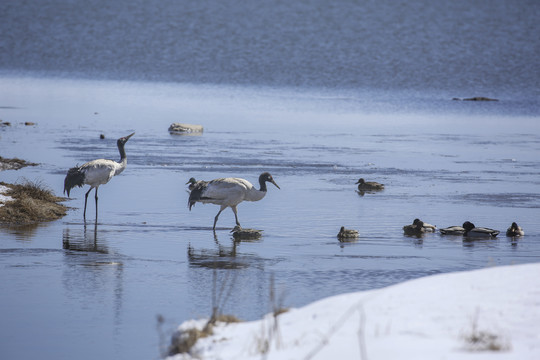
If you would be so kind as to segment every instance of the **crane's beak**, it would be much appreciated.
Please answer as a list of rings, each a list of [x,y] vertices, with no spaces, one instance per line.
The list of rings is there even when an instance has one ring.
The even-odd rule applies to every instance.
[[[360,183],[359,179],[355,184],[359,184]]]
[[[135,132],[125,137],[126,141],[130,139],[129,138],[133,136],[135,133]]]
[[[271,183],[274,184],[279,190],[280,188],[274,180],[272,178]]]

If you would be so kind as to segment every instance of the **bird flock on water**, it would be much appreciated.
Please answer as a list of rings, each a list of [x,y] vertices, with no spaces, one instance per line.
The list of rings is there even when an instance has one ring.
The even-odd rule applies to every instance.
[[[186,183],[190,192],[188,203],[189,211],[197,203],[220,205],[220,208],[214,219],[213,228],[214,232],[219,216],[226,208],[230,207],[234,214],[236,223],[235,229],[241,229],[237,211],[237,206],[244,201],[258,201],[264,198],[267,192],[267,183],[272,183],[276,188],[280,189],[270,173],[264,171],[258,178],[259,189],[246,179],[230,177],[214,179],[210,181],[198,180],[192,177]],[[120,155],[120,161],[104,159],[97,159],[69,169],[64,180],[64,191],[69,197],[72,189],[76,187],[91,186],[85,194],[83,217],[85,221],[88,196],[92,189],[95,189],[95,217],[97,222],[98,214],[98,190],[99,186],[106,184],[115,176],[121,174],[127,166],[127,158],[125,150],[126,143],[135,133],[117,139],[117,145]],[[469,221],[465,221],[462,226],[452,226],[439,229],[441,235],[457,235],[469,238],[495,238],[501,231],[483,227],[478,227]],[[412,223],[403,227],[404,234],[411,236],[421,236],[426,233],[435,232],[437,227],[416,218]],[[385,185],[375,182],[366,182],[362,177],[356,182],[358,194],[362,195],[366,192],[375,192],[384,190]],[[353,229],[346,229],[342,226],[337,236],[341,242],[360,237],[358,231]],[[505,233],[510,237],[524,236],[524,230],[514,221]]]

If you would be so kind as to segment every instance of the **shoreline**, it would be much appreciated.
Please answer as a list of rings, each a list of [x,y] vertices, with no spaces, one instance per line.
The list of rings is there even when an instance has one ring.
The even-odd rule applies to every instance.
[[[264,358],[269,359],[297,358],[312,359],[356,358],[365,359],[426,358],[433,359],[488,359],[495,355],[499,359],[532,359],[540,354],[540,346],[537,341],[537,326],[540,310],[536,295],[540,290],[536,275],[540,269],[540,263],[500,266],[476,270],[432,275],[379,289],[332,296],[277,315],[269,314],[259,320],[240,323],[216,323],[212,334],[198,340],[188,352],[167,357],[171,360],[183,360],[199,358],[213,358],[243,360]],[[187,320],[180,325],[175,336],[180,338],[193,328],[202,330],[206,320]]]

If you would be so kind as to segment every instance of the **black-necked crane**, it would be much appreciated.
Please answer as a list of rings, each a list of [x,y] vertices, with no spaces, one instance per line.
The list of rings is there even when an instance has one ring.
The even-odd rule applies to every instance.
[[[230,206],[235,216],[236,224],[240,226],[237,213],[237,205],[244,201],[258,201],[264,198],[267,192],[266,182],[273,183],[279,190],[279,187],[274,180],[270,173],[264,172],[259,177],[259,181],[260,189],[257,190],[249,181],[239,178],[220,178],[208,182],[202,181],[198,182],[190,194],[188,203],[190,211],[196,202],[215,204],[220,205],[220,209],[215,217],[213,227],[214,231],[219,216],[224,209]]]
[[[117,139],[117,146],[121,157],[119,163],[113,160],[103,159],[99,159],[91,161],[79,166],[69,169],[64,181],[64,191],[69,197],[71,189],[76,186],[81,187],[85,185],[90,185],[90,189],[85,193],[85,200],[83,218],[86,219],[87,198],[91,190],[95,188],[96,221],[98,214],[98,190],[99,186],[108,183],[112,177],[123,172],[127,164],[127,159],[124,147],[126,143],[135,133]]]

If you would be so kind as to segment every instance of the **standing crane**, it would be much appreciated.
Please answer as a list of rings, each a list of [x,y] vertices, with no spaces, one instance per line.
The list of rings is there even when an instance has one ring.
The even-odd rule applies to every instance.
[[[117,139],[117,145],[121,158],[119,163],[113,160],[103,159],[93,160],[82,165],[74,167],[68,170],[67,174],[64,181],[64,191],[70,197],[70,190],[76,186],[81,187],[84,185],[90,185],[90,189],[86,192],[83,217],[86,221],[86,215],[87,199],[91,190],[95,188],[96,221],[98,214],[98,187],[109,182],[112,177],[121,173],[126,167],[127,163],[127,159],[124,147],[126,143],[135,133]]]
[[[239,178],[221,178],[206,182],[198,182],[190,194],[188,203],[190,211],[196,202],[209,203],[220,205],[220,209],[214,219],[213,230],[215,229],[218,218],[222,211],[230,206],[235,216],[236,224],[240,226],[237,214],[237,205],[243,201],[259,201],[266,195],[267,189],[266,182],[273,183],[279,190],[279,187],[268,172],[264,172],[259,177],[260,190],[258,190],[247,180]]]

